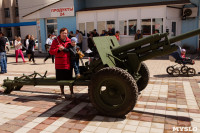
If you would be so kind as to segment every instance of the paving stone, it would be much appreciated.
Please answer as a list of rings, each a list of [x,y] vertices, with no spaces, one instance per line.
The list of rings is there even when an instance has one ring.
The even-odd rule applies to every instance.
[[[166,74],[166,67],[170,65],[169,60],[149,60],[145,62],[149,68],[150,72],[150,80],[148,85],[141,93],[138,98],[138,101],[133,111],[127,114],[126,118],[114,118],[98,115],[98,113],[91,104],[87,93],[88,88],[83,86],[73,87],[77,97],[76,99],[70,99],[68,104],[64,104],[62,100],[58,98],[60,91],[59,86],[39,86],[35,87],[31,86],[24,86],[21,91],[14,91],[9,95],[0,95],[0,110],[1,115],[0,120],[0,133],[12,133],[15,129],[17,133],[25,132],[32,133],[40,132],[43,133],[48,133],[53,132],[58,133],[63,132],[61,133],[77,132],[86,133],[101,132],[116,133],[120,132],[124,133],[132,132],[157,133],[161,132],[168,133],[172,133],[173,127],[186,126],[186,127],[195,126],[200,130],[200,109],[200,75],[193,77],[172,77],[162,74]],[[43,64],[32,67],[32,65],[28,64],[13,67],[13,65],[9,64],[8,65],[10,72],[0,77],[0,85],[7,76],[14,77],[13,75],[20,76],[22,72],[30,74],[32,73],[29,71],[38,71],[44,74],[44,67],[50,71],[50,75],[55,75],[55,68],[54,64]],[[193,66],[198,70],[200,70],[200,61],[197,60],[197,65]],[[65,87],[65,94],[70,94],[69,87]],[[58,105],[63,103],[62,107],[58,109],[54,109]],[[42,59],[37,58],[37,62],[42,62]],[[9,58],[13,62],[16,58]],[[4,91],[0,88],[0,94]],[[160,69],[159,70],[155,69],[155,67]],[[26,67],[26,70],[21,68]]]

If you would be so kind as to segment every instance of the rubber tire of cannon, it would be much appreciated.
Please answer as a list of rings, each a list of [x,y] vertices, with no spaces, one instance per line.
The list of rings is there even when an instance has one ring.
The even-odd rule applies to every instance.
[[[138,90],[139,92],[146,88],[146,87],[148,84],[150,75],[149,70],[145,63],[142,62],[141,65],[139,72],[139,73],[142,77],[137,81]]]
[[[96,109],[98,111],[102,114],[107,116],[116,117],[123,117],[133,109],[136,104],[138,96],[138,90],[137,85],[133,77],[126,71],[120,68],[115,67],[113,68],[108,67],[100,70],[95,74],[93,76],[90,82],[89,87],[89,94],[90,100],[92,104]],[[104,90],[101,89],[103,88]]]

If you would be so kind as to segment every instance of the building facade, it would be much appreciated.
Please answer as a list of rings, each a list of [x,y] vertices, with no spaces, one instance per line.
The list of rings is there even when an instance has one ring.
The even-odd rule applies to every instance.
[[[0,0],[0,24],[1,30],[9,39],[14,38],[15,35],[20,35],[20,27],[18,26],[12,27],[14,26],[10,26],[7,24],[15,23],[19,23],[19,19],[18,6],[18,1],[16,0]]]
[[[38,37],[41,43],[41,50],[44,50],[45,41],[48,35],[48,34],[52,34],[59,35],[58,31],[63,27],[67,27],[71,31],[75,32],[76,29],[80,30],[84,35],[83,51],[87,49],[87,34],[94,29],[97,29],[98,33],[100,34],[102,30],[112,30],[112,32],[119,31],[121,37],[120,44],[122,45],[134,41],[134,36],[137,29],[140,29],[143,33],[144,36],[153,35],[157,29],[161,33],[168,32],[170,37],[171,37],[199,28],[199,0],[133,0],[108,0],[110,1],[102,0],[57,0],[49,4],[26,14],[22,16],[22,20],[29,20],[33,19],[37,21],[37,28]],[[187,39],[181,42],[176,43],[182,46],[187,46],[195,51],[199,48],[199,37],[195,35],[195,37]],[[193,17],[184,16],[183,12],[186,8],[195,9],[194,11],[196,15],[192,16]]]

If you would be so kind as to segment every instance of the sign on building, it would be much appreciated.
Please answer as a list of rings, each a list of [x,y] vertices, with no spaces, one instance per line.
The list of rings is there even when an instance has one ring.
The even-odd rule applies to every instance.
[[[51,12],[51,17],[59,17],[70,16],[74,16],[74,7],[63,7],[61,8],[52,8],[50,12]]]

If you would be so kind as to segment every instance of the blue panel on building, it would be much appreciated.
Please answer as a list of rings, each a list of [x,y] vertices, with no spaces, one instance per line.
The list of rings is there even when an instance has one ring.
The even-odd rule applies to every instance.
[[[69,32],[72,31],[75,33],[76,29],[76,17],[74,16],[72,17],[63,17],[57,18],[57,27],[58,25],[57,29],[58,27],[58,33],[60,29],[64,27],[68,29]]]
[[[182,23],[182,33],[186,33],[186,32],[194,30],[198,28],[198,20],[196,17],[195,19],[193,18],[191,19],[183,20]],[[182,42],[182,46],[187,46],[188,48],[188,46],[192,49],[196,50],[198,48],[197,43],[198,45],[198,36],[194,36],[196,37],[193,37],[186,39],[182,41],[180,42]]]
[[[85,0],[74,0],[74,6],[75,12],[79,10],[84,9],[86,7],[86,3]]]
[[[1,24],[0,23],[0,27],[12,27],[25,26],[29,26],[36,25],[36,21],[32,21],[34,22],[27,22],[15,23]]]
[[[42,51],[45,51],[46,35],[46,30],[45,19],[40,19],[40,25],[41,37]]]

